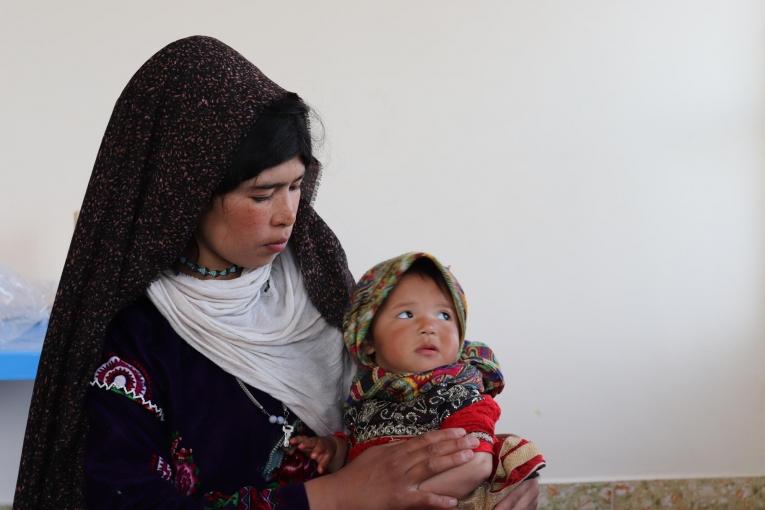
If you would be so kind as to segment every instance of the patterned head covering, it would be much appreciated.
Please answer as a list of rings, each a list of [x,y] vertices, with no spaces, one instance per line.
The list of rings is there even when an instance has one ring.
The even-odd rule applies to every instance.
[[[472,379],[475,384],[481,385],[481,391],[496,395],[504,388],[504,381],[498,362],[492,350],[486,344],[465,340],[467,301],[463,290],[451,271],[430,254],[422,252],[409,252],[377,264],[361,277],[351,296],[351,305],[344,319],[344,341],[352,357],[360,366],[349,396],[349,403],[375,397],[393,400],[408,400],[436,385],[455,381]],[[457,364],[418,374],[393,374],[377,366],[366,350],[371,341],[370,330],[375,315],[402,277],[418,259],[426,259],[431,262],[443,278],[453,302],[458,324],[460,345]],[[474,370],[464,370],[467,365]]]
[[[15,508],[84,508],[82,467],[86,423],[83,402],[89,380],[98,364],[106,327],[117,311],[140,296],[163,269],[170,268],[192,237],[199,218],[233,160],[236,151],[265,107],[287,94],[244,57],[226,45],[210,37],[194,36],[171,43],[148,60],[133,76],[116,103],[99,150],[57,292],[35,382],[14,502]],[[302,188],[302,196],[290,243],[296,256],[311,300],[329,323],[339,328],[353,281],[343,251],[336,237],[311,206],[321,170],[316,162],[308,166]]]
[[[459,332],[460,352],[463,345],[466,327],[467,303],[463,290],[448,268],[442,265],[433,255],[423,252],[408,252],[375,265],[361,277],[353,292],[351,299],[351,306],[345,317],[344,324],[344,341],[352,357],[363,366],[374,367],[375,363],[366,352],[365,348],[371,341],[369,332],[375,315],[404,274],[408,271],[417,260],[424,259],[429,260],[441,275],[447,287],[455,309]]]

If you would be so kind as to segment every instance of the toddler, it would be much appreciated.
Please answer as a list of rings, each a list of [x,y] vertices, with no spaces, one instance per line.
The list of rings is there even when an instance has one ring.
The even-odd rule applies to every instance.
[[[419,486],[424,490],[460,498],[460,508],[490,508],[523,480],[535,476],[545,461],[532,443],[514,436],[497,438],[493,430],[501,412],[493,397],[503,389],[503,377],[492,351],[485,344],[465,341],[466,300],[463,291],[449,270],[434,257],[425,253],[408,253],[376,265],[361,278],[351,298],[351,306],[344,321],[344,340],[359,369],[351,388],[344,415],[348,434],[339,433],[328,437],[297,436],[290,442],[317,462],[319,472],[335,471],[370,446],[414,437],[433,429],[460,427],[480,440],[470,461],[431,478]]]

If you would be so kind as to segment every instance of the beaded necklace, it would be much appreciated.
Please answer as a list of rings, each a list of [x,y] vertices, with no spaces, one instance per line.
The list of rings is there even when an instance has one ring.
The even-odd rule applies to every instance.
[[[189,268],[193,272],[200,274],[203,276],[210,276],[214,278],[224,277],[225,276],[240,272],[243,268],[241,266],[233,265],[227,268],[219,270],[211,269],[201,265],[199,265],[183,256],[180,256],[178,260],[182,264]]]
[[[291,426],[287,421],[289,416],[289,410],[282,401],[283,417],[269,413],[247,388],[245,384],[237,377],[235,377],[238,384],[248,398],[264,415],[268,416],[269,423],[277,425],[281,425],[283,436],[274,446],[270,452],[266,463],[263,468],[262,473],[265,480],[271,480],[275,471],[280,467],[284,458],[285,454],[290,446],[289,441],[293,432],[300,422],[297,417]]]
[[[269,413],[259,401],[254,396],[239,378],[235,378],[240,387],[249,399],[262,413],[268,417],[269,423],[274,424],[281,425],[281,429],[283,433],[283,438],[280,442],[283,448],[289,447],[289,441],[294,430],[297,420],[291,425],[287,422],[289,415],[289,410],[282,402],[283,416],[280,416]]]

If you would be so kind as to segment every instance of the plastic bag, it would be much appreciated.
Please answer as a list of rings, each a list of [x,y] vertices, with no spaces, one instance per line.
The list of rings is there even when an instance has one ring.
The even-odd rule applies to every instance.
[[[7,267],[0,266],[0,345],[14,340],[40,322],[48,319],[52,305],[55,289],[50,286],[34,284],[25,280]]]

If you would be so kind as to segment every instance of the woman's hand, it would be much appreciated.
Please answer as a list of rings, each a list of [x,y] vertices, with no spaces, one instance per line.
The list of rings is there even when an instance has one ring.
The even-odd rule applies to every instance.
[[[537,507],[539,492],[538,478],[533,478],[523,482],[514,490],[494,507],[494,510],[535,510]]]
[[[407,440],[369,448],[350,464],[333,474],[314,479],[305,484],[311,510],[392,510],[452,508],[458,503],[455,498],[431,493],[419,489],[420,483],[440,473],[469,461],[474,455],[472,449],[478,445],[478,440],[471,436],[465,436],[465,430],[456,428],[428,432],[424,435]]]

